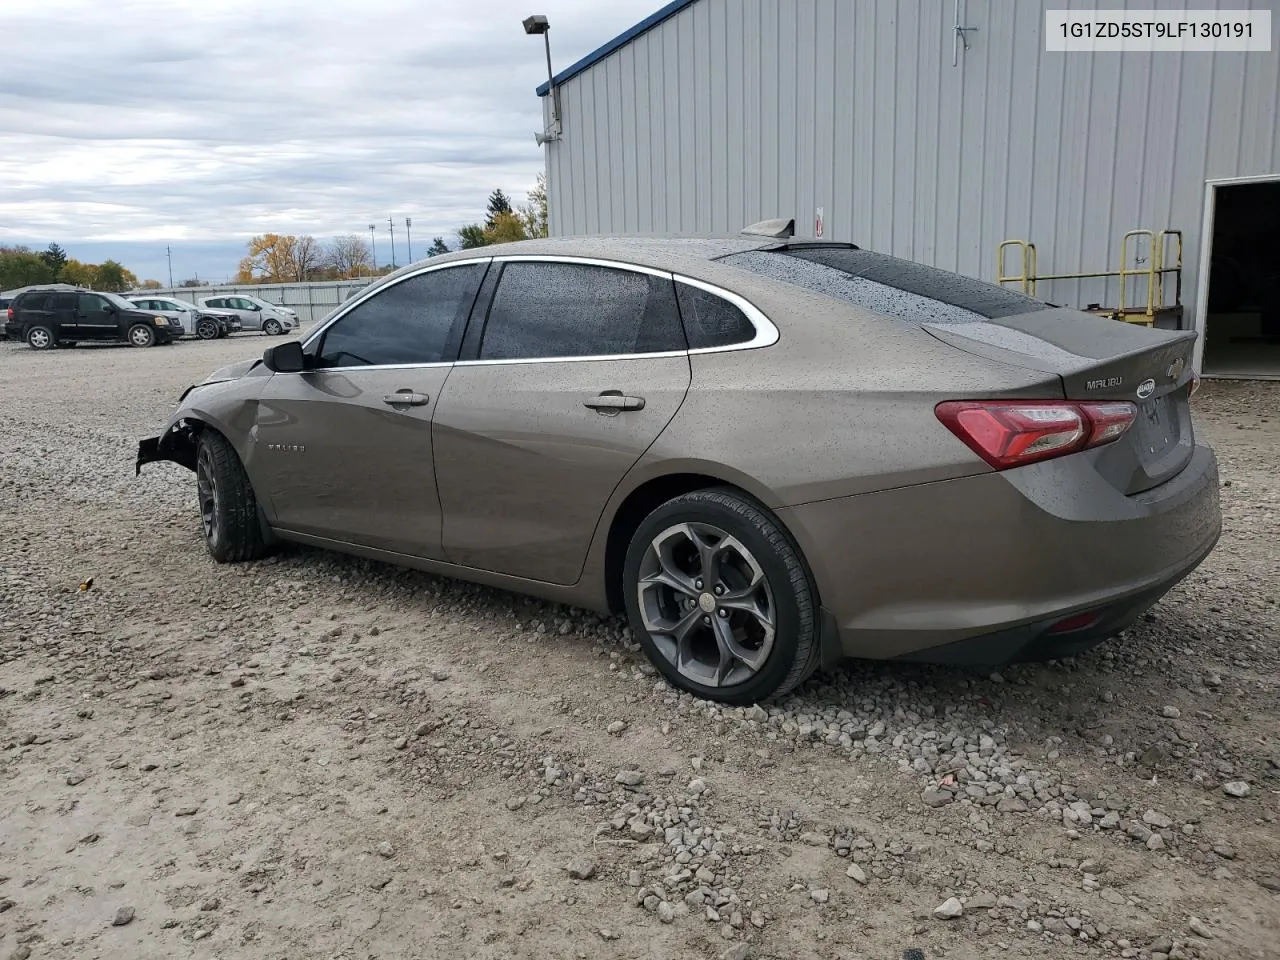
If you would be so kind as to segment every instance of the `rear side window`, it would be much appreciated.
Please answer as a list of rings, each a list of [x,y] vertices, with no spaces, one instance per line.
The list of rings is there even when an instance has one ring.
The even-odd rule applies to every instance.
[[[680,312],[690,349],[721,347],[748,342],[755,338],[755,328],[739,308],[724,298],[686,283],[678,282],[677,287]]]
[[[21,309],[40,310],[50,309],[49,304],[53,295],[46,293],[31,293],[20,299],[19,304]]]
[[[501,360],[615,356],[686,350],[671,279],[603,266],[558,262],[512,262],[505,265],[488,314],[479,355],[480,359]]]
[[[1046,303],[999,286],[876,252],[846,247],[793,248],[775,252],[754,251],[723,257],[721,262],[856,305],[870,311],[916,322],[970,322],[1027,313],[1049,308]]]
[[[316,362],[321,367],[383,366],[446,362],[455,359],[462,329],[471,309],[487,264],[460,265],[432,271],[405,279],[364,300],[333,323],[324,334]]]

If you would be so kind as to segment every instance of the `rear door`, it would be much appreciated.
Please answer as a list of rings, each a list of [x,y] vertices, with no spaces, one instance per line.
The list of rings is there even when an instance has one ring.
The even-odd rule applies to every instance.
[[[77,295],[69,292],[55,293],[50,300],[50,307],[51,319],[55,326],[55,334],[58,339],[73,340],[83,337],[77,316]]]
[[[501,273],[485,316],[474,316],[466,340],[478,342],[473,359],[464,354],[445,384],[433,427],[437,480],[444,519],[443,546],[448,559],[459,564],[555,584],[571,584],[579,579],[592,536],[607,501],[625,474],[659,435],[681,405],[690,383],[690,365],[670,274],[621,264],[550,257],[513,257],[494,260]]]
[[[432,417],[489,260],[485,259],[430,268],[401,279],[343,313],[304,345],[314,367],[302,373],[275,374],[262,391],[257,410],[256,439],[248,461],[254,487],[268,495],[276,526],[301,533],[418,557],[441,558],[441,519],[432,454]]]

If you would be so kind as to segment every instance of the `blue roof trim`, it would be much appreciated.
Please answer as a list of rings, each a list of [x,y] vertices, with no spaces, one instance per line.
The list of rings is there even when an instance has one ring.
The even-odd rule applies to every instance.
[[[541,97],[549,93],[551,83],[558,86],[587,69],[647,31],[691,5],[697,0],[673,0],[639,23],[554,76],[551,82],[544,82],[536,88],[537,95]]]

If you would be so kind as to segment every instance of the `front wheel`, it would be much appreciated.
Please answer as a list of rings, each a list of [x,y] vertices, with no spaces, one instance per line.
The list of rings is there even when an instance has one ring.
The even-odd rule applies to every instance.
[[[48,327],[38,325],[28,328],[25,338],[31,348],[37,350],[46,350],[54,346],[55,340],[53,333]]]
[[[231,444],[219,433],[205,431],[199,438],[196,461],[197,489],[204,540],[211,556],[220,563],[248,561],[263,556],[267,549],[259,519],[255,495],[239,458]]]
[[[761,504],[731,489],[711,489],[691,493],[666,502],[641,523],[629,545],[623,572],[626,607],[633,632],[649,658],[671,683],[696,695],[733,704],[749,704],[794,688],[816,669],[820,652],[816,590],[796,547],[780,525]]]
[[[268,319],[263,326],[264,334],[275,336],[283,333],[283,328],[279,321],[272,319]]]
[[[154,330],[146,324],[140,323],[131,326],[127,335],[128,341],[132,346],[142,348],[154,346],[156,342],[156,336]]]
[[[218,338],[220,333],[220,328],[216,321],[204,319],[197,324],[196,331],[197,335],[200,339],[209,340]]]

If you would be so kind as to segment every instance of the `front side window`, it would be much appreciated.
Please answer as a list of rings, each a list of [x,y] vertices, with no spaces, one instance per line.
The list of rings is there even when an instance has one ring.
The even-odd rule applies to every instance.
[[[108,303],[104,298],[91,294],[80,294],[78,306],[80,313],[87,315],[101,314],[107,311]]]
[[[672,279],[615,268],[564,262],[513,262],[505,264],[485,325],[479,359],[500,360],[629,355],[686,350],[686,344],[675,305]]]
[[[487,265],[478,263],[440,269],[410,277],[384,289],[356,306],[337,320],[325,332],[314,364],[322,368],[399,365],[446,362],[454,359],[463,326],[469,314]]]
[[[244,298],[236,298],[231,301],[236,309],[255,311],[260,309],[252,302]]]

